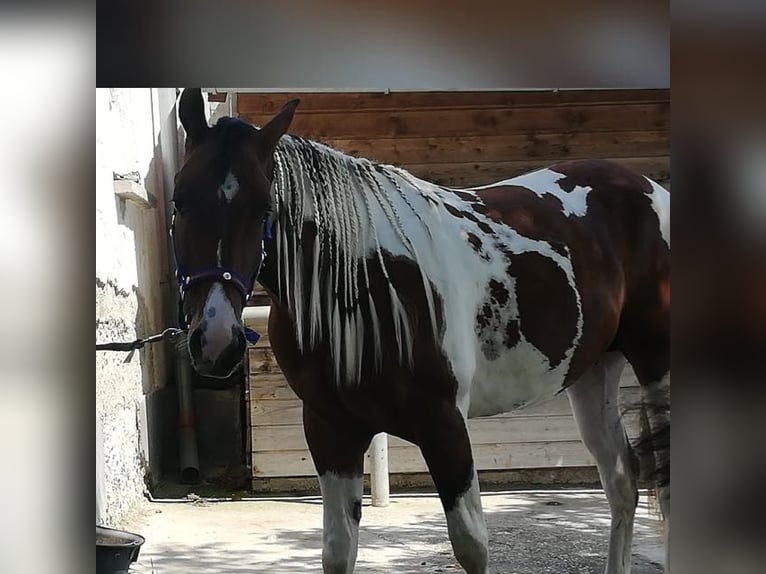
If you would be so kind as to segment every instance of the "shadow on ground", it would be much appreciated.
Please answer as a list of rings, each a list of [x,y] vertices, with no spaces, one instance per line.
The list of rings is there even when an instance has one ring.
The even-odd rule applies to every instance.
[[[530,494],[506,500],[491,494],[483,496],[490,539],[491,571],[497,574],[586,573],[602,573],[605,563],[609,517],[605,501],[594,504],[594,494],[554,493]],[[321,572],[321,519],[316,520],[321,509],[315,501],[299,501],[300,505],[311,505],[310,514],[303,523],[279,528],[259,527],[257,508],[247,512],[251,519],[246,528],[237,531],[238,541],[235,545],[225,539],[185,543],[178,541],[148,543],[134,572],[160,574],[209,574]],[[355,572],[365,574],[376,572],[416,573],[462,572],[452,555],[443,515],[434,508],[422,509],[409,498],[395,500],[387,509],[365,508],[360,535],[360,548]],[[661,554],[661,540],[657,520],[648,516],[643,498],[635,526],[633,574],[660,574],[663,568],[656,562]]]

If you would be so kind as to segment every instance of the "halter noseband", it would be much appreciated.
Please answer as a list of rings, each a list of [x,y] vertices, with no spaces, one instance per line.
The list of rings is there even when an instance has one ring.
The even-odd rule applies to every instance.
[[[179,322],[182,329],[186,330],[188,326],[183,310],[184,299],[187,292],[193,285],[205,280],[216,280],[234,286],[241,296],[243,308],[252,294],[255,282],[259,276],[264,257],[264,246],[262,245],[260,261],[256,270],[250,279],[247,279],[232,269],[220,266],[199,269],[192,272],[186,270],[180,259],[174,236],[175,212],[171,220],[171,224],[169,232],[173,246],[174,257],[176,266],[176,277],[179,288]],[[254,344],[259,340],[260,335],[252,329],[244,327],[245,336],[248,341]],[[271,225],[270,219],[267,217],[264,223],[264,237],[269,240],[272,238]]]

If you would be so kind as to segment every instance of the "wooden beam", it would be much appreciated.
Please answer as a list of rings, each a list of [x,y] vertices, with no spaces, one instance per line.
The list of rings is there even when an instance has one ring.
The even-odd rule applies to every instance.
[[[325,139],[325,143],[350,155],[401,165],[406,164],[487,162],[521,161],[525,160],[551,162],[578,158],[667,156],[670,152],[670,130],[657,130],[584,132],[438,137]]]
[[[304,114],[297,111],[289,132],[315,139],[363,138],[440,137],[509,134],[614,131],[663,130],[669,128],[669,102],[637,102],[587,105],[581,104],[559,107],[550,106],[468,110],[451,109],[423,110],[404,109],[373,113],[366,111],[327,112]],[[259,114],[243,113],[240,117],[256,125],[263,125],[271,119],[272,114]]]
[[[541,106],[566,106],[574,104],[596,104],[634,102],[670,102],[670,92],[666,89],[617,89],[613,90],[597,90],[483,91],[391,92],[387,93],[351,92],[327,93],[288,92],[276,93],[238,93],[236,112],[240,115],[275,114],[289,99],[300,98],[299,113],[338,111],[392,111],[406,109],[432,110],[437,109],[481,109]]]

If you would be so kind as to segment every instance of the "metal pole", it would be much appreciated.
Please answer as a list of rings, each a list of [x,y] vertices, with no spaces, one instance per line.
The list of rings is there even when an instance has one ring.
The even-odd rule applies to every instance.
[[[380,507],[386,507],[389,503],[389,482],[388,459],[388,439],[386,433],[379,433],[373,437],[369,448],[370,460],[371,500],[373,506]]]
[[[178,429],[181,482],[186,483],[195,483],[199,481],[200,473],[194,416],[194,410],[192,380],[192,369],[189,354],[185,342],[179,342],[175,347],[176,359],[176,368],[179,402]]]

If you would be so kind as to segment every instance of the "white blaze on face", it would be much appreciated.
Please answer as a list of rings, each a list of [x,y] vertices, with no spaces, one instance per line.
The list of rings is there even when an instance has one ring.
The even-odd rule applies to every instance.
[[[204,305],[202,316],[198,327],[203,333],[202,357],[213,363],[231,343],[239,325],[235,311],[220,282],[216,282],[211,287]]]
[[[238,181],[232,172],[228,172],[223,182],[219,188],[219,198],[229,204],[239,191],[239,186]]]

